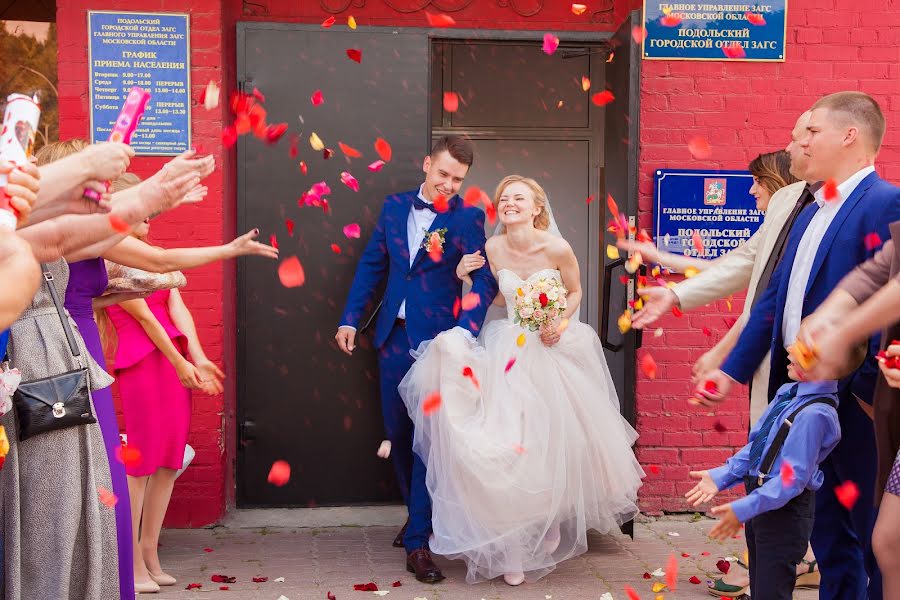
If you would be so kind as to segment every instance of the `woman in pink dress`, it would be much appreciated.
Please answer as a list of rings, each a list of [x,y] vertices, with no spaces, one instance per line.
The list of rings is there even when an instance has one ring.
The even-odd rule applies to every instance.
[[[134,538],[148,570],[159,585],[171,585],[176,581],[162,570],[157,552],[158,540],[178,471],[182,466],[190,426],[192,389],[199,389],[211,395],[221,394],[224,373],[207,358],[199,341],[193,319],[177,289],[156,291],[145,299],[131,300],[105,308],[118,339],[115,356],[114,373],[118,381],[128,443],[123,454],[128,479]],[[149,224],[145,223],[132,234],[143,240],[149,232]]]

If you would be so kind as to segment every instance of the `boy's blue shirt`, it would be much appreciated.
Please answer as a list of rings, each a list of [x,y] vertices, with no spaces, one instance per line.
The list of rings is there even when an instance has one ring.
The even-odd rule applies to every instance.
[[[784,444],[769,473],[769,479],[761,486],[743,498],[730,503],[739,521],[744,522],[762,513],[777,510],[806,489],[816,491],[822,486],[824,475],[818,466],[838,443],[841,436],[840,427],[836,408],[824,403],[816,403],[802,410],[794,420]],[[790,391],[793,386],[798,386],[796,397],[782,409],[770,430],[763,449],[763,457],[767,452],[785,419],[799,407],[817,398],[830,398],[837,404],[837,381],[814,382],[806,382],[785,384],[779,388],[776,397],[750,431],[749,443],[722,466],[709,471],[711,477],[721,492],[743,481],[746,476],[759,477],[759,465],[749,465],[750,448],[762,425],[780,397]],[[794,480],[785,486],[780,475],[781,465],[786,462],[792,467]]]

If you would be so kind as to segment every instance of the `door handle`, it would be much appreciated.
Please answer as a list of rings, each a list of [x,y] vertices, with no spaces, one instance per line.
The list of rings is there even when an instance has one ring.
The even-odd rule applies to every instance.
[[[257,431],[255,422],[250,419],[245,419],[240,424],[239,430],[240,442],[243,445],[253,444],[256,440]]]
[[[613,352],[617,352],[621,351],[623,347],[623,343],[615,344],[608,339],[610,324],[610,320],[609,311],[611,298],[612,278],[612,273],[614,269],[625,264],[625,258],[619,258],[605,265],[604,270],[604,292],[602,306],[601,331],[601,343],[604,348]]]

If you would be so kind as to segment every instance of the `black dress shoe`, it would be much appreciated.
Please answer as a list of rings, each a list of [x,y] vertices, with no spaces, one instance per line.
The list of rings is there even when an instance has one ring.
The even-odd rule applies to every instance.
[[[415,575],[416,579],[421,582],[431,584],[439,582],[445,579],[439,568],[434,563],[428,550],[423,547],[409,554],[407,558],[407,570]]]
[[[404,548],[404,539],[405,533],[407,529],[408,524],[408,519],[397,535],[392,543],[393,547],[400,548]]]

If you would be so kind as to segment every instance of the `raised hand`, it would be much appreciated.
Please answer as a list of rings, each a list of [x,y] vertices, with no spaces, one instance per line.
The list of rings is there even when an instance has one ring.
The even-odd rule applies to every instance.
[[[729,376],[719,369],[708,374],[702,382],[700,382],[694,392],[694,398],[688,401],[691,403],[707,407],[713,407],[722,402],[726,399],[734,382]]]
[[[201,201],[208,195],[208,187],[204,185],[197,185],[188,192],[181,200],[180,204],[193,204]]]
[[[642,329],[650,325],[678,304],[678,299],[673,291],[665,287],[645,287],[638,291],[643,300],[643,308],[635,313],[632,318],[632,327],[635,329]]]
[[[457,277],[461,280],[465,278],[472,272],[482,267],[486,263],[486,259],[482,255],[480,249],[474,253],[470,254],[465,254],[461,259],[457,267],[456,272]]]
[[[709,374],[713,371],[718,370],[724,360],[725,356],[722,356],[714,347],[702,355],[694,364],[692,368],[692,383],[697,384],[701,383],[705,378]]]
[[[724,505],[713,507],[710,512],[715,515],[721,516],[721,520],[713,527],[708,536],[715,540],[723,541],[728,539],[735,535],[740,531],[741,523],[734,512],[730,503]]]
[[[235,239],[228,244],[229,250],[229,254],[233,257],[249,255],[254,255],[274,259],[278,258],[279,254],[278,249],[268,245],[255,241],[259,234],[259,229],[254,229],[249,232]]]
[[[151,177],[146,180],[139,190],[140,198],[144,205],[144,214],[149,215],[165,212],[179,205],[187,193],[199,184],[199,177],[193,171],[189,170],[176,177]]]
[[[135,153],[131,147],[125,144],[112,142],[103,142],[89,145],[75,155],[82,162],[84,171],[87,175],[86,180],[111,181],[125,173]]]
[[[708,502],[716,496],[720,490],[710,476],[709,470],[702,471],[690,471],[689,476],[700,481],[689,491],[684,495],[688,503],[695,507],[701,504]]]
[[[635,252],[640,254],[645,264],[661,262],[661,255],[655,244],[651,242],[642,242],[623,239],[618,241],[616,245],[620,249],[630,252]]]

